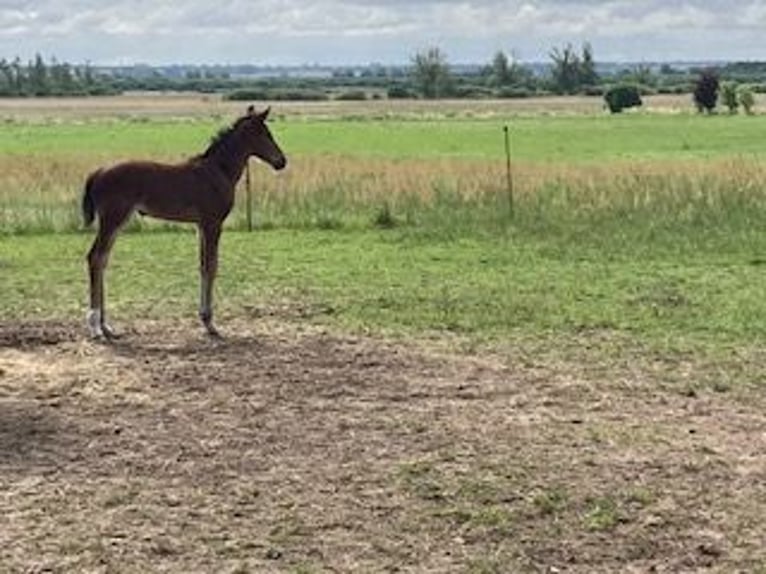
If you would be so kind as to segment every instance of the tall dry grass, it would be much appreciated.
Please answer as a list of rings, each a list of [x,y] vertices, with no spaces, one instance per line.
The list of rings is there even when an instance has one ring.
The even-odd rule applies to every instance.
[[[361,227],[378,225],[403,225],[452,228],[468,231],[508,223],[510,216],[504,163],[483,160],[360,158],[314,155],[293,157],[290,168],[279,175],[257,162],[252,163],[255,222],[260,227]],[[766,165],[756,159],[743,157],[734,159],[675,161],[617,161],[606,164],[516,163],[512,167],[514,199],[514,223],[536,229],[560,226],[580,229],[612,222],[618,227],[633,223],[648,232],[675,225],[725,225],[746,226],[766,215]],[[81,228],[79,207],[82,185],[87,174],[96,167],[116,161],[114,157],[91,155],[54,158],[27,156],[0,156],[0,229],[4,233],[71,231]],[[246,226],[244,184],[240,181],[238,204],[227,224],[235,229]],[[151,227],[156,224],[138,220],[133,227]]]

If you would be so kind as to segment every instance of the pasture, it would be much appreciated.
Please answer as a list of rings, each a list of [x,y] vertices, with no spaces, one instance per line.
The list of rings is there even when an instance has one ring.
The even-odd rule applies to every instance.
[[[117,241],[107,276],[108,308],[122,338],[109,346],[85,338],[85,254],[93,234],[80,232],[78,207],[83,177],[96,166],[126,158],[177,159],[201,152],[212,134],[241,108],[209,98],[138,97],[83,101],[0,101],[0,338],[0,571],[67,572],[766,572],[763,518],[766,513],[766,412],[764,356],[766,219],[765,116],[707,118],[685,113],[678,99],[657,98],[646,113],[607,118],[593,99],[474,103],[333,103],[278,107],[272,129],[292,163],[279,177],[254,164],[256,231],[246,232],[242,196],[223,236],[216,300],[223,341],[206,340],[197,321],[197,241],[192,229],[137,219]],[[507,199],[501,126],[512,126],[514,210]]]

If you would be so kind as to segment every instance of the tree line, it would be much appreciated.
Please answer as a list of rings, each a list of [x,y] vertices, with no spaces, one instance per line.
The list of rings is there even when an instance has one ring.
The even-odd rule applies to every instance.
[[[642,105],[641,95],[661,92],[680,93],[691,92],[695,105],[700,113],[714,113],[719,103],[727,108],[730,114],[736,114],[740,108],[748,115],[753,113],[756,91],[766,91],[766,63],[741,63],[727,64],[720,70],[709,68],[689,70],[685,72],[676,71],[669,64],[663,64],[657,74],[646,65],[640,65],[603,79],[597,73],[592,46],[586,42],[579,53],[569,44],[561,48],[554,47],[549,53],[550,62],[548,75],[541,77],[536,76],[523,66],[510,60],[504,52],[498,51],[481,73],[485,86],[495,90],[495,95],[506,93],[519,96],[530,93],[578,94],[599,95],[604,97],[606,107],[614,114],[628,108]],[[453,76],[445,54],[439,48],[433,47],[412,56],[412,74],[417,95],[424,98],[459,96],[458,82]],[[719,80],[722,75],[729,77],[724,81]]]
[[[53,57],[49,62],[45,62],[41,55],[37,54],[34,59],[24,63],[17,57],[10,61],[4,58],[0,59],[0,96],[24,97],[35,96],[100,95],[115,92],[109,84],[98,78],[89,65],[75,66],[65,62],[59,62]]]
[[[569,44],[551,49],[548,54],[549,61],[542,65],[525,64],[503,51],[497,51],[486,64],[477,66],[452,66],[442,48],[431,47],[414,54],[406,66],[371,66],[364,68],[337,68],[328,78],[276,76],[265,78],[254,78],[228,74],[225,67],[200,71],[191,67],[184,72],[165,73],[160,69],[142,66],[139,74],[132,74],[129,69],[95,69],[89,65],[74,65],[52,58],[46,62],[40,55],[25,63],[19,58],[0,60],[0,96],[22,97],[115,94],[133,90],[150,91],[166,90],[223,93],[231,99],[296,100],[395,98],[517,98],[554,94],[582,94],[604,97],[609,110],[616,111],[640,104],[640,96],[655,93],[696,93],[703,74],[712,73],[720,82],[721,103],[733,111],[752,108],[752,92],[766,91],[766,64],[753,62],[727,64],[716,70],[677,69],[668,64],[652,67],[645,65],[613,67],[600,75],[592,46],[586,42],[578,49]],[[697,105],[703,112],[711,109],[708,104]],[[716,83],[716,100],[719,93]]]
[[[645,64],[620,67],[604,76],[598,73],[592,45],[586,42],[579,51],[570,44],[550,49],[546,73],[535,73],[529,66],[517,62],[502,51],[496,52],[489,64],[483,67],[476,77],[461,77],[454,74],[445,53],[438,47],[429,48],[412,56],[411,86],[419,97],[460,97],[469,89],[474,89],[475,95],[488,94],[503,96],[515,96],[561,94],[605,95],[610,88],[619,85],[635,85],[643,95],[654,93],[692,93],[701,75],[711,74],[734,85],[749,85],[754,92],[766,92],[766,63],[744,62],[725,64],[716,69],[706,68],[693,68],[677,69],[666,63],[654,68]]]

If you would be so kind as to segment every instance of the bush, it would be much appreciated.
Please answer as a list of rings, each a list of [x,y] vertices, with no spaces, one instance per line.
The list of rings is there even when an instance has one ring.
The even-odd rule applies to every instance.
[[[532,97],[538,94],[537,92],[524,87],[505,87],[498,90],[496,94],[498,98],[519,99]]]
[[[348,90],[350,91],[345,91],[338,94],[335,99],[343,101],[363,101],[367,100],[367,93],[362,90]]]
[[[387,97],[390,99],[413,99],[417,97],[415,93],[411,90],[405,86],[401,85],[390,86],[387,90]]]
[[[224,99],[231,101],[261,101],[265,100],[278,101],[320,101],[327,100],[328,96],[325,92],[318,90],[296,88],[296,89],[275,90],[269,89],[244,89],[236,90],[225,95]]]
[[[454,88],[449,95],[452,97],[460,99],[484,99],[492,97],[494,95],[492,90],[483,86],[471,85],[462,85]]]
[[[662,85],[657,88],[656,92],[659,94],[680,95],[685,94],[691,92],[691,87],[682,83],[677,85]]]
[[[643,105],[638,87],[634,85],[619,85],[611,88],[604,94],[604,98],[611,113],[619,113],[628,108]]]
[[[268,91],[264,89],[239,89],[224,95],[224,100],[235,101],[258,101],[270,99]]]
[[[755,102],[754,91],[749,85],[742,85],[738,87],[736,95],[739,103],[742,107],[747,115],[752,115]]]
[[[730,114],[736,114],[739,104],[737,85],[735,82],[723,82],[721,85],[720,95],[724,105],[728,108]]]
[[[586,86],[583,91],[584,95],[589,96],[594,96],[599,97],[605,95],[605,88],[602,86]]]

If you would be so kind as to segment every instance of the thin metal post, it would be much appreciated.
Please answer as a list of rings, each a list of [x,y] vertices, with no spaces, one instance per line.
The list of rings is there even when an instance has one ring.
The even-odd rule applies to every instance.
[[[506,160],[507,190],[510,214],[512,218],[514,214],[514,194],[512,173],[511,164],[510,141],[509,129],[508,125],[503,126],[505,146]]]

